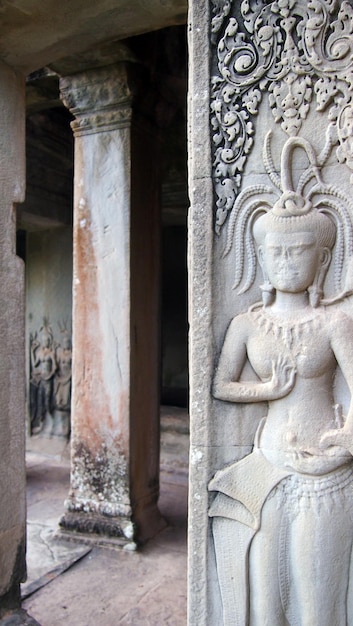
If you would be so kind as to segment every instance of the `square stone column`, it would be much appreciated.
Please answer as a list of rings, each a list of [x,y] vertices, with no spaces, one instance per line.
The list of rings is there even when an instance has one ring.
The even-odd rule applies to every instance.
[[[0,619],[8,609],[17,609],[20,605],[20,582],[25,578],[25,544],[26,522],[25,497],[25,381],[24,302],[24,263],[15,255],[15,239],[16,221],[15,204],[24,200],[25,172],[24,123],[25,119],[24,80],[4,64],[0,62],[0,81],[1,85],[0,104],[0,307],[0,456]]]
[[[135,119],[127,65],[122,63],[60,79],[62,99],[75,117],[72,126],[75,137],[74,212],[73,350],[72,405],[72,460],[71,489],[61,526],[67,530],[104,535],[111,541],[127,543],[130,547],[154,535],[163,525],[157,506],[159,491],[159,245],[158,140],[147,123]]]

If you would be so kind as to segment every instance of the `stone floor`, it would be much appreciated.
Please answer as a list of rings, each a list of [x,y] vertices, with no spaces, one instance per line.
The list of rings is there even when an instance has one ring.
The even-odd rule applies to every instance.
[[[146,545],[142,551],[134,552],[87,546],[55,539],[58,520],[63,511],[63,503],[69,488],[69,464],[67,452],[54,443],[50,455],[44,441],[33,441],[27,453],[28,506],[28,581],[22,588],[23,608],[43,626],[115,626],[122,625],[145,626],[184,626],[186,622],[186,532],[187,510],[188,417],[185,410],[162,407],[161,467],[161,483],[160,510],[168,522],[168,527]]]

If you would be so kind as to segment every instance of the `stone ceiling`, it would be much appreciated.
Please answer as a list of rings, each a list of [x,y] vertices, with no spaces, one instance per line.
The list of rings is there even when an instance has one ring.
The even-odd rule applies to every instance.
[[[64,58],[73,57],[105,43],[123,39],[172,25],[182,24],[186,22],[187,8],[187,0],[12,0],[0,0],[0,58],[8,64],[26,74]],[[71,71],[75,71],[75,66],[71,64]]]

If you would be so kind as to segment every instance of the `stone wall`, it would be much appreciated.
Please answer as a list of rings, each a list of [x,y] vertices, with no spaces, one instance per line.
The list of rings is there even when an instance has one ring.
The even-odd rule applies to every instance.
[[[310,474],[309,465],[327,460],[327,472],[336,453],[338,466],[351,463],[352,441],[350,390],[352,292],[350,274],[352,249],[351,150],[352,3],[318,2],[191,2],[189,37],[192,60],[190,74],[190,232],[191,411],[190,571],[189,623],[195,626],[221,624],[308,623],[312,624],[353,623],[344,599],[332,613],[326,585],[327,579],[340,597],[350,593],[351,574],[334,573],[324,555],[334,553],[339,543],[336,531],[344,517],[341,502],[333,506],[337,521],[331,525],[332,535],[323,533],[325,514],[317,515],[317,525],[303,517],[294,492],[286,503],[286,516],[298,515],[298,526],[282,521],[286,532],[300,535],[298,542],[280,544],[269,531],[260,556],[258,533],[251,553],[252,539],[261,526],[258,518],[243,523],[247,530],[238,534],[239,509],[257,497],[263,474],[252,466],[253,450],[276,459],[283,453],[296,481],[299,473]],[[302,215],[324,213],[336,226],[336,243],[326,243],[326,265],[301,292],[309,320],[322,327],[333,325],[340,344],[329,366],[321,352],[322,373],[315,369],[315,349],[327,340],[313,330],[305,340],[296,335],[296,321],[307,323],[294,304],[300,291],[287,283],[286,293],[296,294],[292,304],[286,308],[288,334],[293,334],[291,347],[279,329],[276,340],[270,311],[283,315],[275,306],[281,299],[281,285],[272,286],[266,275],[269,253],[254,225],[259,216],[275,208],[303,223]],[[273,382],[271,371],[266,369],[274,352],[288,358],[288,349],[294,362],[283,361],[281,367],[293,376],[281,398],[260,393],[262,383]],[[244,335],[243,322],[270,312],[270,322],[264,321],[263,334],[254,336],[249,325]],[[282,418],[268,437],[267,425],[273,419],[273,404],[283,407]],[[289,225],[280,232],[303,247],[303,237]],[[285,562],[291,583],[290,590],[276,566]],[[337,488],[349,511],[353,505],[338,481]],[[289,456],[296,453],[301,460],[309,452],[306,470]],[[326,575],[311,575],[315,562],[320,562]],[[224,524],[217,540],[213,518]],[[223,481],[227,466],[231,468],[228,491]],[[304,353],[312,369],[302,375]],[[256,514],[268,511],[264,495]],[[328,442],[340,442],[342,449],[329,450]],[[221,489],[227,510],[218,508]],[[305,386],[301,378],[312,382],[302,394],[296,390]],[[324,410],[317,408],[325,395],[329,398]],[[327,322],[317,323],[326,306]],[[232,534],[225,530],[229,520],[234,521]],[[316,237],[313,224],[306,231]],[[265,430],[261,446],[260,422]],[[282,431],[281,445],[277,440],[277,431]],[[308,588],[313,596],[305,603]],[[273,589],[281,587],[281,599]],[[276,228],[267,226],[272,235]],[[325,372],[325,383],[319,378]]]
[[[63,349],[67,351],[67,357],[71,350],[72,330],[72,227],[63,226],[54,229],[27,233],[26,242],[26,346],[28,430],[29,434],[37,434],[41,432],[47,437],[55,435],[67,437],[70,431],[69,413],[70,415],[69,402],[71,394],[71,381],[66,384],[68,397],[63,404],[63,398],[57,398],[57,385],[63,390],[62,383],[58,380],[63,378],[60,365]],[[50,415],[46,416],[38,405],[38,381],[35,372],[40,366],[39,362],[34,366],[34,361],[38,361],[38,351],[40,347],[43,331],[46,327],[50,329],[49,334],[54,357],[52,381],[49,395]]]
[[[37,332],[43,323],[43,317],[47,318],[58,334],[60,330],[58,324],[66,321],[71,325],[72,311],[72,231],[70,227],[64,226],[44,231],[31,232],[27,234],[26,259],[26,337]]]
[[[0,62],[0,79],[2,86],[0,98],[0,255],[0,308],[1,312],[0,327],[1,340],[0,345],[0,395],[1,403],[0,426],[1,435],[0,442],[0,501],[0,619],[8,609],[17,608],[20,602],[19,585],[25,575],[25,474],[24,451],[25,421],[25,386],[23,362],[24,346],[24,270],[23,263],[15,254],[15,204],[23,201],[25,176],[24,147],[24,86],[20,77],[4,64]]]

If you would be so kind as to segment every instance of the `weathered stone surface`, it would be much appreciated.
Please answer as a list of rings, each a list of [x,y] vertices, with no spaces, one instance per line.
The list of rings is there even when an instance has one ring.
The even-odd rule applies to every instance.
[[[205,583],[205,548],[207,544],[208,529],[204,521],[204,513],[207,509],[207,492],[203,487],[211,477],[207,461],[210,445],[207,417],[210,411],[210,389],[212,377],[212,352],[213,344],[211,331],[212,317],[212,237],[213,221],[210,209],[212,205],[211,154],[209,131],[209,111],[205,102],[209,103],[209,74],[208,45],[204,35],[208,28],[208,5],[194,2],[190,6],[189,38],[190,60],[189,121],[189,184],[190,208],[188,225],[189,229],[189,283],[190,357],[189,361],[190,381],[190,415],[193,421],[190,425],[190,473],[191,477],[189,495],[189,546],[188,559],[190,590],[188,597],[188,618],[191,624],[205,624],[210,589]],[[201,49],[205,54],[198,54]]]
[[[0,424],[0,501],[0,617],[6,609],[18,608],[19,604],[19,584],[25,574],[25,471],[24,460],[25,412],[24,381],[24,308],[23,303],[24,285],[23,262],[14,255],[15,241],[14,203],[23,201],[24,191],[24,85],[22,79],[8,67],[0,63],[0,79],[2,86],[0,98],[0,239],[0,306],[1,310],[0,323],[0,399],[1,403]]]
[[[148,133],[132,125],[131,93],[127,79],[127,68],[124,64],[99,69],[61,80],[63,98],[76,116],[73,126],[76,138],[75,149],[75,187],[73,327],[74,343],[72,421],[72,474],[71,491],[67,503],[68,512],[61,523],[64,527],[87,533],[95,532],[132,542],[155,533],[161,522],[156,503],[158,498],[158,289],[158,205],[153,171],[156,162],[152,158],[147,169],[144,156],[150,141]],[[141,186],[131,192],[131,179],[135,175]]]
[[[191,2],[190,39],[192,54],[190,109],[191,129],[190,215],[191,313],[191,405],[190,574],[189,625],[216,624],[247,626],[268,623],[353,624],[351,608],[352,464],[352,323],[351,310],[352,208],[350,174],[352,159],[351,131],[352,63],[351,44],[352,3],[320,2],[314,6],[299,0],[293,3]],[[211,72],[199,70],[199,38],[207,60],[211,54]],[[199,105],[200,94],[208,94],[202,111]]]
[[[170,525],[140,551],[130,552],[119,550],[94,547],[89,554],[24,601],[25,609],[43,625],[60,626],[65,623],[75,626],[98,624],[105,626],[121,623],[135,626],[149,623],[160,626],[181,626],[186,623],[186,530],[187,508],[187,459],[188,435],[180,434],[172,444],[165,437],[166,433],[162,433],[161,444],[164,463],[161,473],[161,486],[160,507]],[[28,519],[31,526],[42,526],[45,518],[48,530],[57,528],[57,519],[62,510],[62,503],[69,484],[69,464],[64,466],[46,454],[29,454],[27,458],[28,478]],[[40,564],[51,569],[53,562],[48,548],[35,544],[32,551],[29,539],[29,576],[33,575]],[[173,407],[166,407],[168,420],[180,421],[180,409],[175,415]],[[61,541],[62,546],[78,547],[74,542]],[[53,551],[59,552],[60,546],[56,544]],[[47,533],[43,534],[43,540],[49,539]]]
[[[95,69],[90,69],[85,72],[61,79],[60,84],[61,96],[65,105],[75,117],[71,125],[75,135],[102,132],[129,126],[132,112],[131,107],[132,93],[128,83],[127,69],[124,62]]]
[[[65,542],[55,536],[56,529],[51,528],[43,514],[43,519],[33,522],[29,521],[27,525],[27,581],[21,585],[21,595],[22,601],[49,583],[68,569],[75,563],[89,553],[91,549],[83,545],[75,545],[71,542]]]

